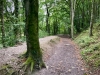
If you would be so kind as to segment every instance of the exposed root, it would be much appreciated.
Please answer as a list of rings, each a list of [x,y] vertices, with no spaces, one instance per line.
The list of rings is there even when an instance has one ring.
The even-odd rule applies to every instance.
[[[12,75],[14,71],[12,67],[8,64],[5,64],[5,66],[4,64],[0,70],[1,71],[3,71],[0,73],[5,72],[5,74],[3,75]]]
[[[31,73],[33,71],[34,65],[34,60],[30,57],[28,57],[26,61],[23,63],[23,68],[24,66],[26,71],[29,66],[30,66]]]
[[[31,72],[35,69],[37,69],[46,68],[45,64],[42,62],[41,62],[37,64],[36,60],[35,62],[34,59],[32,57],[28,57],[27,60],[23,63],[23,67],[26,69],[23,71],[26,71],[29,67]]]

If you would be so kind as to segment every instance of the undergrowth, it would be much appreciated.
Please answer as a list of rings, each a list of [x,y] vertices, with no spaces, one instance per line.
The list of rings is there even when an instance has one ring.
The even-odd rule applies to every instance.
[[[85,61],[87,64],[88,65],[93,68],[97,68],[100,69],[100,24],[99,23],[95,23],[93,29],[93,36],[89,37],[89,29],[88,29],[84,31],[79,35],[75,38],[75,42],[79,45],[81,52],[82,57]]]
[[[44,38],[42,37],[48,36],[48,33],[44,31],[40,30],[39,31],[39,38]]]
[[[16,45],[14,41],[15,41],[14,36],[14,35],[8,38],[7,36],[5,39],[6,44],[5,42],[6,46],[7,47],[14,47],[12,46]],[[43,31],[40,29],[39,30],[39,38],[41,38],[45,37],[49,35],[47,32]],[[26,41],[24,34],[23,35],[19,40],[18,38],[18,43],[19,41],[18,45],[19,44],[25,41]],[[3,48],[2,41],[1,39],[0,41],[0,49],[2,49]],[[0,36],[0,38],[1,38],[1,37]],[[9,40],[9,38],[10,38],[10,39]]]

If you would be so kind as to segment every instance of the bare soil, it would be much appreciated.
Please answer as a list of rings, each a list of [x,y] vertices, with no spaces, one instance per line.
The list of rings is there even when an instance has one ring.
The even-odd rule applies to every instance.
[[[43,53],[43,59],[46,65],[46,68],[44,68],[40,70],[35,70],[32,74],[26,73],[26,75],[86,75],[85,72],[85,70],[83,62],[82,62],[78,47],[75,44],[72,40],[67,37],[50,36],[49,37],[41,38],[40,41],[41,49]],[[23,45],[19,45],[15,47],[13,47],[2,49],[0,51],[0,75],[25,75],[24,69],[23,71],[20,66],[23,64],[21,63],[25,61],[21,59],[20,60],[19,56],[24,53],[26,52],[26,43],[21,44]]]

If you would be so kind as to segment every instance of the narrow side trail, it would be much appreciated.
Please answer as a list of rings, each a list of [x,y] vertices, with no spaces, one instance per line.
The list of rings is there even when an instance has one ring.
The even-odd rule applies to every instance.
[[[15,47],[10,47],[2,49],[0,49],[0,69],[2,65],[5,64],[10,64],[10,62],[13,66],[18,63],[16,63],[19,59],[18,60],[19,55],[20,55],[26,52],[27,49],[26,44],[25,42],[19,45],[13,46]],[[48,44],[46,43],[50,42],[51,39],[55,39],[58,37],[56,36],[47,36],[49,37],[41,38],[39,39],[41,47],[41,49],[42,47],[45,51],[48,50],[43,48],[45,48],[45,46],[48,46],[46,48],[48,47],[49,49],[49,46],[45,44]],[[16,60],[16,61],[15,62],[15,60]],[[15,63],[15,64],[14,65],[14,63]],[[15,67],[16,69],[16,66]]]
[[[72,43],[71,39],[66,38],[62,38],[61,36],[60,41],[53,49],[53,54],[45,61],[47,68],[45,69],[43,69],[32,74],[33,75],[85,75],[85,72],[82,61],[81,60],[81,56],[80,58],[79,52],[77,48],[73,42]]]

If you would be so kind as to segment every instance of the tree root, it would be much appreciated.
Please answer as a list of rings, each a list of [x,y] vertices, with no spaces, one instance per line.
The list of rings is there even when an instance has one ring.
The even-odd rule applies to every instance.
[[[9,65],[9,64],[5,64],[5,66],[4,64],[0,70],[1,71],[5,71],[6,73],[4,74],[9,75],[7,74],[12,75],[14,71],[13,69],[14,68]]]
[[[46,68],[46,67],[43,61],[38,64],[37,63],[32,57],[28,57],[27,60],[23,63],[23,67],[26,69],[23,71],[26,71],[29,67],[31,72],[35,69],[37,69]]]

